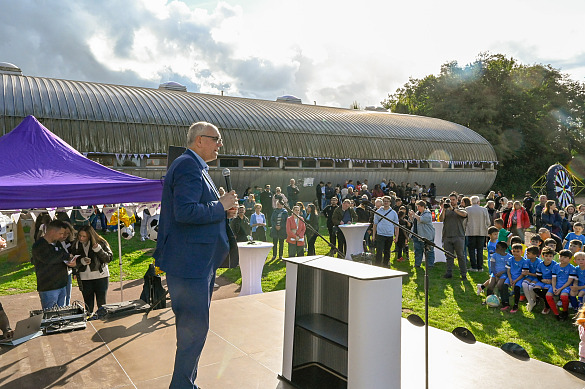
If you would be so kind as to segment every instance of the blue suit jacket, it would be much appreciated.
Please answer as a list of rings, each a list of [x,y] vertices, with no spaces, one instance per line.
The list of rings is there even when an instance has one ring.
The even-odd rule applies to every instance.
[[[161,204],[161,210],[156,250],[153,255],[156,260],[156,265],[172,276],[186,278],[207,278],[211,272],[216,270],[227,258],[230,251],[230,240],[235,240],[226,220],[226,214],[211,180],[203,171],[203,164],[188,150],[172,163],[165,178]]]

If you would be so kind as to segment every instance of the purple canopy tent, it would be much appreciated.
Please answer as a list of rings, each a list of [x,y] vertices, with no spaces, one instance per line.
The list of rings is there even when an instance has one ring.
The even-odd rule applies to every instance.
[[[126,174],[106,167],[88,159],[40,124],[34,116],[28,116],[13,130],[0,138],[0,210],[105,204],[118,204],[128,202],[157,202],[161,200],[162,182],[158,180],[150,180]]]
[[[145,179],[113,170],[88,159],[47,129],[32,115],[26,117],[15,129],[0,138],[0,210],[17,210],[21,209],[106,204],[119,204],[129,202],[160,202],[162,194],[162,181]],[[120,279],[122,294],[122,272],[120,228],[118,228]]]

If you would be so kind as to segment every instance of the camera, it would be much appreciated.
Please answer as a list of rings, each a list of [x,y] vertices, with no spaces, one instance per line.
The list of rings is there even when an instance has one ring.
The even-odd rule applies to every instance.
[[[450,208],[451,206],[451,201],[450,199],[446,199],[444,202],[443,208]]]

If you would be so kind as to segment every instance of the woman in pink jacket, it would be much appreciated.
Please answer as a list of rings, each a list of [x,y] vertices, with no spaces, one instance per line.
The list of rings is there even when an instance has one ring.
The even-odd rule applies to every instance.
[[[304,256],[304,249],[305,235],[306,227],[303,218],[299,216],[300,212],[300,206],[294,206],[292,210],[292,215],[287,218],[286,226],[288,249],[288,253],[289,257]]]
[[[529,216],[525,208],[521,205],[520,201],[515,201],[513,204],[513,208],[510,212],[507,222],[507,228],[512,234],[521,237],[523,244],[525,240],[525,230],[530,227],[530,221]]]

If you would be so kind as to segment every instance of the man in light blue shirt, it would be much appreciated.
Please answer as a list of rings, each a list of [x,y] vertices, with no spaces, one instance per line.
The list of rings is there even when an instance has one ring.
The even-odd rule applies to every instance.
[[[374,217],[372,236],[372,240],[375,241],[376,251],[376,265],[381,265],[384,267],[389,267],[390,255],[392,243],[397,241],[398,234],[399,230],[398,225],[399,222],[397,213],[391,208],[391,196],[383,196],[383,206],[378,209]],[[395,225],[389,221],[379,216],[382,215],[396,223]],[[384,255],[384,259],[382,263],[382,251]]]

